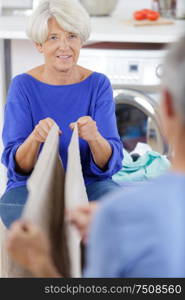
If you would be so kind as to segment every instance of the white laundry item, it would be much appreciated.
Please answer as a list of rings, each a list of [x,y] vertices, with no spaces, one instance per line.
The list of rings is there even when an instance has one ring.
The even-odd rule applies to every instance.
[[[59,137],[58,133],[59,129],[57,125],[55,124],[50,131],[39,157],[33,172],[27,184],[29,194],[28,199],[23,212],[22,218],[30,221],[40,226],[43,232],[48,236],[51,243],[53,259],[58,270],[63,276],[68,277],[70,276],[69,262],[64,221],[64,178],[65,176],[63,167],[59,155]]]
[[[58,152],[59,143],[58,126],[54,125],[50,131],[30,178],[27,183],[29,194],[25,207],[22,214],[22,218],[40,226],[42,230],[48,237],[51,243],[52,256],[56,266],[60,273],[69,278],[69,263],[66,238],[65,234],[64,215],[64,170]],[[32,277],[31,273],[27,272],[21,267],[13,262],[4,251],[3,274],[7,277]],[[4,259],[6,255],[8,259]]]
[[[66,174],[65,181],[65,208],[68,210],[74,210],[77,206],[81,205],[88,204],[88,199],[85,186],[83,177],[80,157],[79,142],[77,125],[76,123],[73,133],[70,144],[68,150],[68,158]],[[69,251],[70,263],[71,267],[70,272],[72,277],[81,277],[81,250],[80,246],[81,238],[79,233],[74,226],[67,222],[66,221],[67,237],[67,242]]]
[[[65,183],[64,188],[64,170],[58,152],[59,143],[58,130],[58,126],[54,125],[50,131],[31,176],[27,184],[29,194],[27,202],[23,211],[22,218],[40,226],[42,230],[48,237],[51,243],[52,249],[52,255],[55,265],[60,273],[67,277],[81,277],[81,254],[80,245],[81,239],[79,234],[73,226],[64,220],[64,206],[68,209],[73,209],[78,205],[88,203],[87,195],[83,178],[80,157],[78,133],[77,127],[74,128],[70,144],[68,150],[68,159]],[[3,265],[2,270],[3,277],[32,277],[32,275],[16,264],[11,260],[4,249],[3,252]],[[8,230],[3,228],[6,236]],[[64,199],[64,189],[65,191],[65,202]]]

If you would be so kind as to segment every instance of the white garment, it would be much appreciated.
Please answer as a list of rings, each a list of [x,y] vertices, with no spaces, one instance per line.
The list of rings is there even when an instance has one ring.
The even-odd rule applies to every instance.
[[[88,199],[84,182],[80,158],[79,142],[77,124],[74,129],[70,144],[68,150],[68,160],[66,173],[65,184],[65,206],[67,210],[74,210],[77,206],[86,204],[88,203]],[[67,238],[71,268],[71,277],[81,277],[81,251],[80,246],[81,238],[79,233],[73,225],[66,223],[67,233]]]
[[[23,211],[22,218],[40,226],[43,232],[47,235],[51,242],[53,259],[58,270],[66,277],[81,277],[80,243],[81,239],[78,233],[73,226],[66,222],[64,222],[64,189],[65,189],[65,206],[68,209],[72,209],[81,204],[88,203],[88,200],[84,183],[80,159],[78,131],[76,126],[73,132],[71,142],[68,149],[68,159],[65,183],[65,188],[64,187],[64,170],[58,152],[59,143],[58,126],[54,125],[50,131],[31,176],[27,184],[29,194],[27,202]],[[6,263],[3,268],[6,277],[32,277],[32,275],[24,270],[7,258]]]

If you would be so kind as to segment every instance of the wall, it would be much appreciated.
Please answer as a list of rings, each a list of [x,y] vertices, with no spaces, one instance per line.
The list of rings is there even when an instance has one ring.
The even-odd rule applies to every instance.
[[[114,12],[113,11],[113,16],[124,18],[128,18],[131,17],[134,10],[137,10],[145,8],[151,8],[151,6],[152,0],[119,0],[118,4]]]
[[[32,0],[1,0],[3,8],[4,7],[15,7],[19,8],[20,6],[20,8],[24,7],[28,8],[31,7],[32,3]]]
[[[20,73],[21,73],[25,72],[43,63],[43,58],[42,54],[39,53],[32,42],[28,40],[12,40],[12,54],[11,52],[12,60],[12,73],[13,77]]]
[[[117,8],[115,12],[116,14],[122,16],[126,16],[130,15],[133,10],[133,9],[148,8],[152,5],[151,4],[152,0],[119,0],[119,2]],[[34,0],[0,0],[3,4],[3,7],[31,7],[32,5],[32,1]]]

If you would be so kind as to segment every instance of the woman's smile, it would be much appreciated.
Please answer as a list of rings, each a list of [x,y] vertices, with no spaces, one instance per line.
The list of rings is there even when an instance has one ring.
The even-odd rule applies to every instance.
[[[72,55],[59,55],[55,57],[58,57],[56,58],[63,62],[67,62],[71,61],[72,57]]]

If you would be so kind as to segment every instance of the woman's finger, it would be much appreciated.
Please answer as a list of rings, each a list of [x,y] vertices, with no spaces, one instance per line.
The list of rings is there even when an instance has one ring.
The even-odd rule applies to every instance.
[[[85,117],[80,117],[77,122],[78,123],[80,124],[78,125],[83,125],[93,120],[92,119],[90,116],[83,116]]]
[[[76,124],[76,122],[71,122],[73,123],[70,123],[69,127],[73,130]]]
[[[41,136],[40,135],[38,132],[35,132],[34,134],[37,141],[42,142],[42,143],[45,142],[45,138],[44,138]]]
[[[51,128],[50,129],[49,123],[48,125],[45,121],[45,123],[40,123],[39,121],[39,127],[48,134]]]
[[[79,120],[78,122],[77,120],[78,128],[84,127],[82,126],[88,125],[86,124],[90,121],[88,120]]]
[[[47,139],[48,133],[45,132],[42,128],[38,128],[37,132],[45,141],[46,137]]]
[[[55,123],[55,121],[54,120],[50,118],[47,118],[43,120],[48,124],[50,129],[51,129],[51,128]]]
[[[44,130],[47,135],[48,135],[52,127],[55,123],[52,119],[48,118],[43,120],[42,120],[39,122],[39,126]],[[62,132],[59,127],[59,135],[63,134],[62,133]]]

